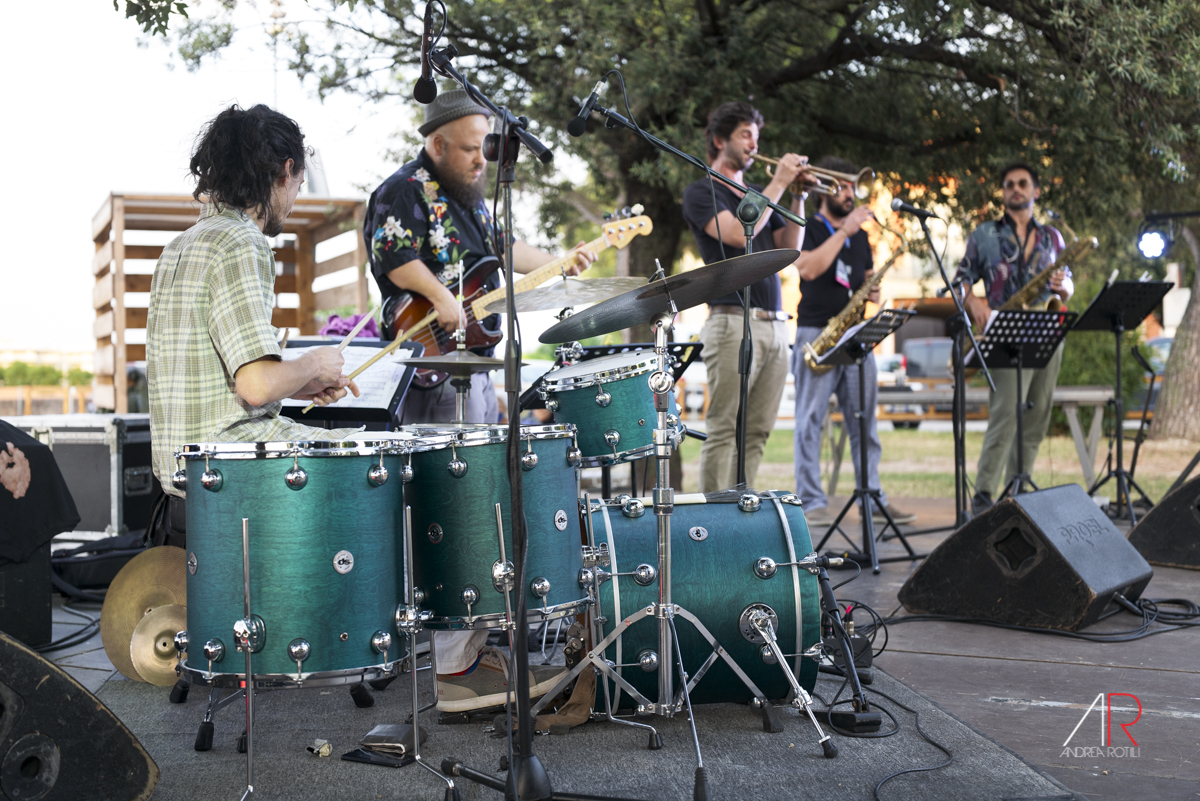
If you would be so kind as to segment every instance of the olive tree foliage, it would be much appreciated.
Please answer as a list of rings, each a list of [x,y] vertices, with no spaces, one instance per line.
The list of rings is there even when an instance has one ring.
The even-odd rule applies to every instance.
[[[186,3],[173,0],[124,0],[124,11],[127,18],[135,18],[142,27],[144,32],[159,35],[166,35],[172,13],[187,19]],[[113,10],[120,10],[120,0],[113,0]]]
[[[1043,172],[1043,205],[1058,209],[1081,235],[1097,235],[1119,246],[1083,269],[1107,269],[1106,261],[1135,276],[1143,269],[1126,257],[1143,209],[1200,208],[1195,174],[1200,135],[1200,4],[1187,0],[670,0],[580,3],[576,0],[449,0],[444,41],[458,48],[457,66],[491,98],[530,118],[535,134],[587,163],[587,186],[567,186],[559,174],[523,159],[521,177],[545,197],[545,219],[560,227],[604,205],[642,203],[655,222],[655,234],[631,245],[631,273],[649,274],[657,257],[668,266],[690,240],[679,209],[683,187],[702,175],[696,168],[661,152],[635,134],[593,120],[584,138],[567,137],[566,124],[600,76],[619,68],[629,104],[614,76],[601,103],[635,119],[643,129],[701,158],[707,112],[725,100],[748,99],[765,114],[760,149],[767,154],[839,155],[875,169],[889,190],[916,203],[938,204],[965,225],[999,214],[998,168],[1015,159],[1027,159]],[[290,66],[322,96],[344,91],[381,104],[409,103],[419,58],[423,4],[406,0],[309,0],[319,24],[295,24],[287,30]],[[180,37],[193,66],[220,46],[218,31],[235,3],[225,0]],[[766,183],[765,175],[752,169],[747,178]]]

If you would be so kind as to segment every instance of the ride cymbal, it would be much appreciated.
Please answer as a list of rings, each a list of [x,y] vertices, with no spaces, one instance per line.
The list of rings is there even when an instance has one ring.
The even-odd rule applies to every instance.
[[[672,302],[678,311],[709,302],[753,284],[783,269],[798,258],[800,252],[789,249],[777,249],[739,256],[682,273],[672,275],[593,306],[553,325],[538,338],[541,343],[551,344],[580,340],[609,333],[652,321],[656,316],[670,311]]]
[[[135,668],[130,655],[130,647],[134,631],[144,617],[158,607],[175,604],[186,606],[186,555],[184,549],[172,546],[151,547],[139,554],[123,567],[111,583],[102,608],[100,623],[102,641],[109,660],[124,676],[139,681],[144,681]]]
[[[617,277],[588,279],[569,278],[517,294],[514,302],[517,313],[560,309],[605,301],[629,291],[645,287],[647,283],[646,279],[638,277]],[[485,306],[488,313],[506,313],[507,298],[502,298]]]
[[[177,659],[177,653],[174,647],[175,634],[187,627],[187,607],[178,603],[157,607],[142,618],[134,628],[129,647],[131,662],[136,672],[144,681],[157,686],[169,686],[176,682],[175,666]]]

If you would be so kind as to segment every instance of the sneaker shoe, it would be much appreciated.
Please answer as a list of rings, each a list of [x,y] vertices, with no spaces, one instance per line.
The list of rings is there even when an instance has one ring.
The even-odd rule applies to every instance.
[[[507,654],[494,647],[487,646],[483,650],[475,668],[467,675],[438,675],[437,680],[437,709],[441,712],[462,713],[504,705],[509,691],[510,664]],[[539,698],[551,689],[568,670],[565,666],[530,666],[530,699]]]
[[[994,503],[989,493],[979,492],[972,497],[972,515],[977,516],[991,508]]]
[[[889,503],[885,509],[897,525],[914,523],[917,519],[917,515],[914,513],[901,511]],[[877,523],[886,523],[887,519],[881,511],[876,507],[872,515],[873,521]]]
[[[815,526],[821,526],[828,527],[833,523],[835,518],[832,512],[826,507],[820,507],[820,508],[804,511],[805,520],[810,527]]]

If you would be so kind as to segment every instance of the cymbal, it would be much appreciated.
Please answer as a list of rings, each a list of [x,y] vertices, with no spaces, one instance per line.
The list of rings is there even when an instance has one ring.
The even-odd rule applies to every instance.
[[[488,357],[483,357],[468,351],[461,351],[457,350],[449,354],[423,357],[408,360],[408,364],[417,369],[429,369],[447,373],[456,377],[468,377],[474,373],[485,372],[504,367],[504,360]]]
[[[176,633],[187,628],[187,607],[179,604],[168,604],[156,608],[141,619],[134,629],[129,648],[131,661],[137,674],[145,681],[156,686],[168,686],[174,684],[177,679],[175,668],[177,653],[174,647],[174,638]]]
[[[604,301],[628,291],[644,287],[647,283],[646,279],[639,277],[600,278],[584,280],[572,277],[564,280],[557,280],[550,284],[517,294],[515,298],[516,312],[554,310]],[[488,313],[504,313],[507,309],[507,298],[501,298],[484,307]]]
[[[669,312],[671,300],[678,311],[706,303],[746,287],[777,272],[795,261],[800,252],[789,249],[778,249],[744,255],[671,276],[597,304],[553,325],[539,337],[539,341],[549,344],[580,340],[613,332],[639,324],[651,322],[657,315]]]
[[[130,654],[130,647],[134,631],[141,619],[158,607],[174,604],[186,605],[186,554],[182,548],[171,546],[160,546],[146,549],[125,565],[111,583],[101,611],[100,626],[103,645],[110,662],[126,677],[144,682],[134,667]]]

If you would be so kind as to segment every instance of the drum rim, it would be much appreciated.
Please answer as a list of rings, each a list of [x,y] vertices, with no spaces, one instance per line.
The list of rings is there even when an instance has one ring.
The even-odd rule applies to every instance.
[[[422,453],[443,450],[450,447],[461,448],[503,443],[507,442],[508,426],[496,425],[446,425],[438,426],[432,424],[410,427],[415,436],[408,446],[408,450],[413,453]],[[539,440],[574,439],[576,432],[576,425],[568,423],[551,425],[521,426],[520,441]]]
[[[344,669],[310,672],[302,672],[299,680],[296,673],[254,673],[254,686],[260,689],[272,689],[286,687],[316,687],[335,686],[387,678],[397,674],[398,668],[407,657],[402,657],[390,662]],[[245,672],[214,672],[210,675],[206,669],[191,666],[184,658],[181,662],[181,669],[193,684],[218,688],[239,687]]]
[[[607,355],[587,362],[560,368],[544,377],[546,391],[568,391],[618,381],[652,372],[658,368],[657,355],[652,349]],[[640,357],[632,363],[609,369],[592,371],[574,376],[555,378],[555,373],[560,373],[566,370],[580,368],[607,360],[616,360],[619,356],[627,359],[632,356]]]
[[[214,442],[185,444],[175,453],[176,457],[188,460],[213,459],[223,460],[236,459],[267,459],[290,458],[297,456],[325,458],[334,457],[394,455],[411,451],[411,440],[390,439],[386,440],[351,440],[345,441],[329,440],[245,442]]]

